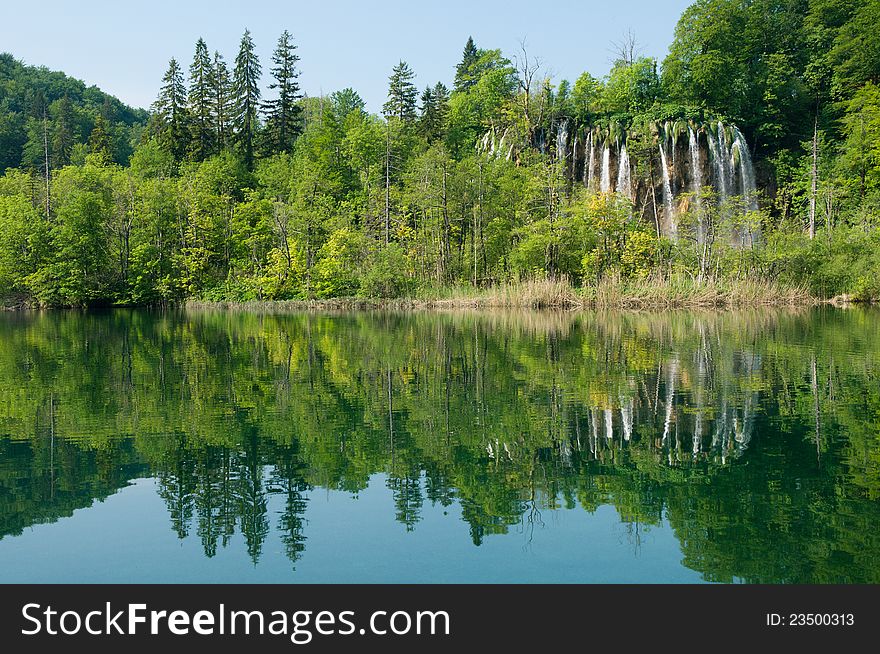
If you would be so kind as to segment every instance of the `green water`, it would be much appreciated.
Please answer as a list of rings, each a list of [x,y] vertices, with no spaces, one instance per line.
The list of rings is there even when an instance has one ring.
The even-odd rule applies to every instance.
[[[0,314],[0,581],[219,582],[880,582],[880,311],[818,308],[780,311],[633,313],[366,313],[261,315],[244,313],[143,311],[15,313]]]

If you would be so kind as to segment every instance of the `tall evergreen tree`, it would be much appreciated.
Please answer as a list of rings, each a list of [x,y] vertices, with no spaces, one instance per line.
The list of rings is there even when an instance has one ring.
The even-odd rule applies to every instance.
[[[427,87],[421,97],[420,129],[428,143],[432,143],[440,139],[443,134],[448,107],[449,91],[443,83],[439,82],[433,87]]]
[[[208,81],[210,92],[210,110],[213,128],[213,137],[215,148],[218,152],[229,145],[232,117],[234,109],[232,96],[231,77],[226,62],[220,53],[215,51]]]
[[[389,87],[388,100],[383,106],[383,111],[386,117],[394,117],[405,123],[413,122],[417,118],[416,103],[418,92],[412,81],[416,76],[405,61],[401,61],[393,69],[392,74],[389,79]]]
[[[51,106],[54,122],[52,141],[52,158],[54,167],[62,167],[70,163],[70,158],[76,139],[72,102],[66,93]]]
[[[456,66],[456,73],[454,81],[454,91],[468,91],[476,82],[474,71],[475,65],[479,59],[479,52],[474,42],[473,38],[469,36],[463,51],[462,61]]]
[[[267,142],[272,150],[278,152],[291,152],[296,136],[301,132],[301,108],[296,102],[301,96],[297,79],[300,73],[296,65],[300,59],[295,52],[296,48],[289,33],[286,29],[280,37],[272,57],[273,65],[270,72],[274,80],[268,87],[277,91],[278,97],[264,102],[263,107],[266,117]]]
[[[95,120],[94,127],[90,135],[88,143],[90,153],[98,155],[108,164],[112,159],[112,142],[107,130],[107,123],[103,115],[99,113]]]
[[[249,168],[253,166],[254,152],[254,144],[258,126],[258,113],[260,97],[259,81],[261,74],[261,68],[249,30],[245,30],[236,59],[233,81],[234,105],[233,124],[235,128],[235,137],[244,154],[245,162]]]
[[[182,160],[185,155],[189,138],[188,126],[186,89],[184,83],[183,73],[176,59],[172,58],[169,63],[169,67],[164,76],[159,95],[153,106],[158,122],[157,130],[160,143],[169,150],[176,161]]]
[[[214,151],[214,129],[212,113],[212,90],[211,86],[212,68],[211,59],[205,41],[200,37],[197,42],[194,57],[190,67],[189,104],[189,111],[191,119],[192,140],[190,146],[190,150],[193,157],[198,160],[204,159]]]

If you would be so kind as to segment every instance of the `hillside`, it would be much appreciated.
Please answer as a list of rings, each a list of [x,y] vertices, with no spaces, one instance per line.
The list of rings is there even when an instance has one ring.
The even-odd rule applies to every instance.
[[[47,68],[27,65],[6,52],[0,55],[0,172],[16,167],[40,167],[44,165],[45,147],[48,143],[52,168],[57,168],[72,162],[82,161],[87,144],[97,122],[104,121],[113,159],[119,163],[126,163],[148,115],[146,111],[129,107],[118,99],[61,72],[52,71]]]

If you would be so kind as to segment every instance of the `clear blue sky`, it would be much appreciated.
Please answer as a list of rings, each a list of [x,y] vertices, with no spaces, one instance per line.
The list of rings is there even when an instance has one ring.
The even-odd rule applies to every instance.
[[[197,38],[204,37],[212,53],[216,48],[231,62],[245,26],[251,30],[267,77],[270,54],[281,31],[288,28],[299,47],[302,89],[311,96],[351,86],[363,96],[372,112],[381,109],[391,68],[402,58],[416,71],[419,88],[440,80],[450,86],[465,40],[472,34],[479,48],[501,48],[510,58],[524,37],[532,54],[540,57],[555,79],[574,79],[585,70],[599,77],[608,72],[612,43],[631,29],[644,55],[664,58],[679,16],[692,0],[519,1],[442,0],[428,3],[387,0],[382,2],[310,0],[192,1],[152,0],[148,2],[32,0],[4,8],[0,29],[0,48],[29,63],[62,71],[93,84],[135,106],[148,107],[154,98],[169,58],[173,56],[188,68]]]

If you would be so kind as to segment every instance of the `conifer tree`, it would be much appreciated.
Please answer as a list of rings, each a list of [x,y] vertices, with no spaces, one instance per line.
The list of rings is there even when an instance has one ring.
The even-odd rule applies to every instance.
[[[94,127],[90,135],[88,143],[90,153],[100,156],[105,163],[112,161],[112,149],[111,140],[107,130],[107,123],[103,115],[99,113],[95,120]]]
[[[266,117],[267,142],[273,152],[288,152],[292,150],[294,140],[301,130],[301,108],[296,102],[301,96],[298,82],[299,72],[296,65],[300,58],[295,53],[296,48],[289,33],[286,29],[279,39],[272,58],[273,64],[271,74],[274,80],[268,87],[277,91],[278,97],[264,102],[263,107]]]
[[[254,146],[258,125],[258,113],[260,97],[259,83],[261,72],[261,68],[249,30],[245,30],[236,59],[233,81],[234,105],[233,124],[235,128],[235,137],[243,153],[246,165],[251,169],[254,159]]]
[[[414,122],[417,116],[416,107],[417,90],[412,81],[416,76],[405,61],[401,61],[393,69],[392,74],[389,79],[389,89],[388,100],[383,106],[383,111],[386,117],[394,117],[404,123]]]
[[[192,139],[190,149],[192,155],[196,160],[201,160],[209,156],[214,149],[214,129],[212,115],[212,91],[211,87],[212,65],[205,41],[200,37],[197,42],[194,58],[190,67],[189,104],[189,111],[191,118]]]
[[[59,168],[69,164],[73,147],[76,142],[76,137],[74,125],[73,109],[70,97],[66,94],[51,106],[54,122],[52,141],[52,157],[54,167]]]
[[[433,87],[427,87],[421,97],[420,130],[428,143],[432,143],[440,139],[443,134],[448,104],[449,94],[446,86],[439,82]]]
[[[233,111],[231,79],[227,65],[221,54],[215,51],[208,81],[210,93],[210,110],[212,123],[215,151],[219,151],[229,145],[231,125]]]
[[[473,38],[469,36],[463,51],[462,61],[456,66],[456,73],[454,81],[454,90],[461,92],[469,90],[476,82],[474,74],[474,67],[479,59],[479,52],[474,42]]]
[[[169,63],[169,67],[164,76],[159,95],[153,106],[158,123],[157,130],[160,143],[170,151],[175,161],[180,161],[185,157],[188,141],[188,122],[186,106],[187,101],[183,73],[176,59],[172,58]]]

